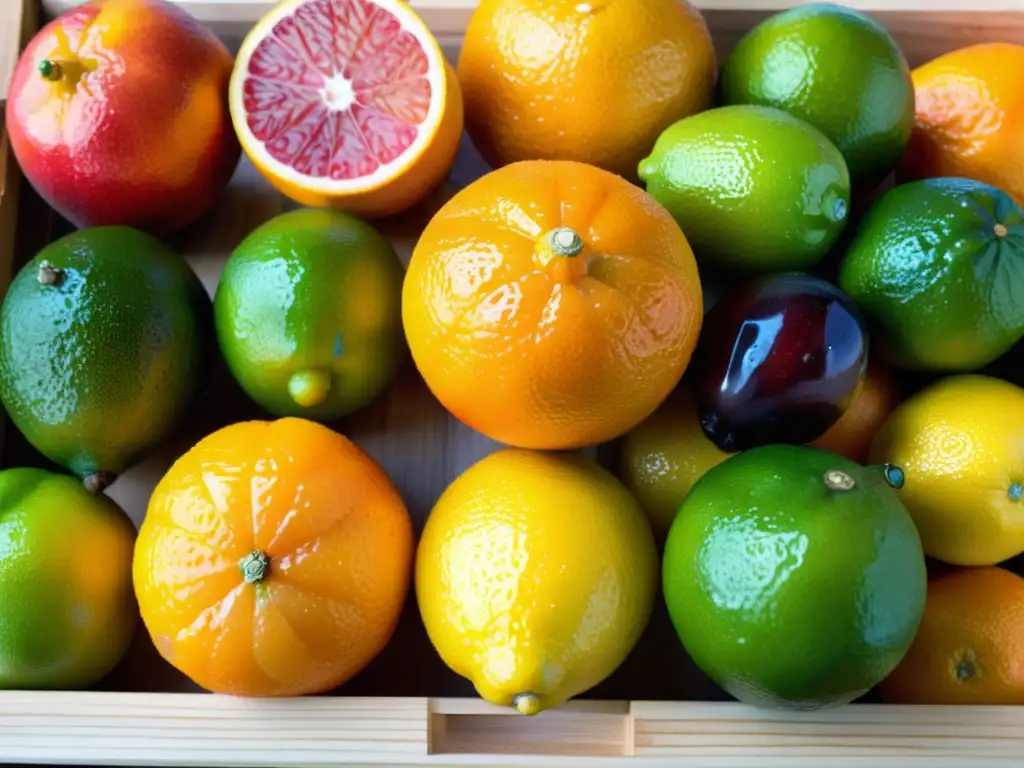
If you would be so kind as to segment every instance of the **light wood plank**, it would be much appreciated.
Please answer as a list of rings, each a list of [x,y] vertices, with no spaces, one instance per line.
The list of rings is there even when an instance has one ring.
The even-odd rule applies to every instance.
[[[79,765],[178,765],[231,766],[379,765],[668,766],[685,759],[685,766],[783,768],[884,765],[898,757],[900,767],[951,768],[983,760],[985,765],[1017,765],[1024,746],[1024,707],[894,707],[861,705],[810,713],[767,712],[732,703],[578,702],[534,718],[524,718],[479,702],[413,698],[314,698],[250,700],[208,695],[0,692],[0,762],[73,762]]]

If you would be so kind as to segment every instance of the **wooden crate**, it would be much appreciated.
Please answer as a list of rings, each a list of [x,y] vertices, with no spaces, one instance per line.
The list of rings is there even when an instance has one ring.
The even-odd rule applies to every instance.
[[[666,766],[752,768],[891,765],[945,768],[973,765],[1024,765],[1024,707],[898,707],[869,702],[812,714],[767,712],[732,703],[691,664],[674,636],[664,608],[659,608],[637,651],[606,683],[559,710],[528,719],[475,699],[471,686],[446,669],[429,644],[411,598],[392,643],[366,671],[334,695],[290,700],[243,700],[204,694],[160,659],[141,630],[127,659],[99,690],[87,692],[0,692],[0,763],[203,766],[449,765],[454,766]],[[409,362],[385,398],[336,426],[371,453],[387,470],[403,494],[419,528],[447,482],[497,445],[456,422],[430,395]],[[998,40],[1024,43],[1024,0],[847,0],[847,4],[872,13],[894,33],[914,65],[967,43]],[[173,240],[212,292],[227,254],[252,228],[290,206],[243,161],[215,213]],[[222,368],[217,371],[197,413],[173,443],[120,478],[108,493],[139,523],[154,484],[176,456],[217,426],[262,414],[249,404]],[[26,188],[19,203],[17,171],[3,141],[0,126],[0,288],[39,245],[68,229]],[[699,0],[722,55],[757,21],[800,0]],[[447,185],[426,203],[383,226],[406,260],[419,232],[441,201],[487,170],[469,146],[464,146]],[[273,5],[271,0],[176,0],[235,47],[250,25]],[[412,0],[454,61],[474,0]],[[34,0],[0,0],[0,101],[18,48],[18,31],[36,18]],[[3,465],[45,465],[12,428],[3,447]],[[75,0],[47,0],[48,16],[75,4]]]

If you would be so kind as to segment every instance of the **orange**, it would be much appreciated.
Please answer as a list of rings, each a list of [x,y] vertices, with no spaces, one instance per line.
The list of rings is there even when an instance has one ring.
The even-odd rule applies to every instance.
[[[651,196],[620,177],[586,164],[562,161],[530,161],[503,167],[463,189],[436,214],[421,236],[411,258],[403,288],[403,325],[415,363],[433,394],[456,418],[495,440],[521,448],[566,449],[599,443],[620,436],[648,416],[676,386],[688,363],[702,323],[702,293],[693,254],[679,226]]]
[[[1024,579],[997,566],[955,570],[937,577],[929,582],[924,616],[917,635],[907,654],[889,677],[881,685],[881,692],[886,701],[894,703],[976,705],[1024,704]]]
[[[809,445],[834,452],[861,464],[866,463],[872,441],[900,400],[899,392],[889,370],[872,357],[868,364],[866,376],[844,415],[822,436]]]
[[[901,178],[966,177],[998,187],[1024,206],[1024,79],[1024,46],[1005,43],[994,43],[970,46],[942,56],[913,71],[916,97],[916,124],[900,172]]]
[[[410,518],[398,493],[381,467],[349,440],[314,422],[291,418],[270,422],[247,422],[228,426],[202,440],[172,466],[154,491],[136,544],[133,575],[142,618],[160,655],[199,685],[213,692],[247,696],[291,696],[328,691],[363,669],[387,643],[397,622],[409,586],[414,545]]]
[[[635,181],[639,162],[649,154],[661,132],[676,121],[711,107],[717,62],[709,31],[700,13],[685,0],[482,0],[471,18],[460,55],[458,73],[465,99],[467,130],[480,152],[494,167],[529,159],[563,159],[591,163]]]
[[[285,0],[274,7],[257,23],[240,47],[229,89],[231,116],[245,153],[274,187],[300,204],[316,207],[336,207],[375,218],[400,212],[427,196],[448,174],[458,148],[463,126],[462,99],[455,73],[445,60],[440,47],[418,15],[400,0]]]

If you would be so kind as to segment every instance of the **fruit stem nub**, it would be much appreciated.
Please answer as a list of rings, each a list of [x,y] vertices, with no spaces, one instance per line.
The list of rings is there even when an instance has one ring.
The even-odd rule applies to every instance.
[[[840,470],[830,470],[825,473],[824,478],[825,485],[831,490],[836,491],[847,491],[851,490],[855,487],[856,483],[853,477]]]
[[[83,483],[84,488],[91,494],[96,495],[101,493],[115,481],[117,475],[107,472],[96,472],[84,478]]]
[[[893,464],[885,464],[883,468],[884,477],[887,483],[894,489],[899,490],[903,488],[905,484],[905,473],[903,469]]]
[[[239,566],[243,573],[244,583],[253,584],[261,582],[265,576],[269,565],[269,559],[266,554],[258,550],[254,550],[239,561]]]
[[[552,230],[548,235],[548,241],[553,252],[557,255],[569,258],[577,256],[583,251],[583,242],[579,234],[569,227],[559,227]]]
[[[1024,487],[1019,483],[1012,483],[1008,489],[1008,495],[1011,500],[1016,501],[1020,501],[1024,496]]]
[[[50,59],[44,59],[39,63],[38,70],[43,78],[52,82],[55,82],[61,79],[63,75],[63,69],[59,63]]]
[[[63,279],[63,271],[54,267],[47,261],[43,261],[39,264],[37,276],[38,281],[41,285],[48,286],[56,285]]]
[[[542,709],[540,698],[536,694],[530,693],[519,693],[513,699],[513,704],[516,710],[521,714],[525,716],[532,716],[540,713]]]
[[[997,223],[994,227],[994,232],[997,237],[1002,238],[1006,237],[1008,233],[1008,229],[1005,225],[1001,223]]]
[[[302,407],[307,408],[313,407],[323,403],[330,391],[331,383],[331,373],[322,369],[305,369],[293,373],[288,382],[288,392],[293,401]]]

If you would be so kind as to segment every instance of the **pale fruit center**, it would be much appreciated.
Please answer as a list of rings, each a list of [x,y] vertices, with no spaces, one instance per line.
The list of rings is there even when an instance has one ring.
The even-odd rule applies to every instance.
[[[272,158],[306,176],[342,180],[365,177],[396,161],[414,143],[431,107],[432,86],[428,78],[429,62],[420,42],[392,13],[367,0],[310,0],[276,23],[270,33],[257,44],[250,57],[242,94],[248,128]]]

